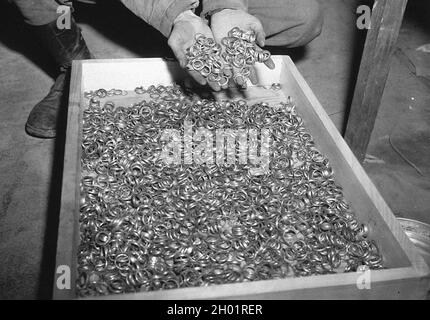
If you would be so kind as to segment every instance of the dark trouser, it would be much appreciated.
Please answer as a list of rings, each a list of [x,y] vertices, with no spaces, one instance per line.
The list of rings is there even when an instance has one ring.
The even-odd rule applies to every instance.
[[[296,47],[304,45],[314,39],[321,32],[322,22],[322,14],[318,3],[314,0],[249,0],[249,13],[259,18],[262,23],[267,36],[266,44],[272,46],[277,46]],[[71,6],[71,0],[8,0],[14,3],[20,10],[28,24],[36,26],[43,25],[50,23],[57,19],[61,15],[57,11],[59,5],[67,5]]]
[[[306,44],[311,41],[321,33],[323,18],[322,12],[319,3],[315,0],[270,0],[266,1],[256,0],[249,0],[249,13],[257,17],[262,23],[266,36],[266,45],[273,46],[298,47]]]

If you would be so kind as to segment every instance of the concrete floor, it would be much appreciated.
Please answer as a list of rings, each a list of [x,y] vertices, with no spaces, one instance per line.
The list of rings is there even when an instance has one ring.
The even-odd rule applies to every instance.
[[[0,93],[0,160],[0,299],[30,299],[50,297],[56,246],[62,155],[62,139],[52,140],[42,140],[29,137],[24,131],[24,125],[29,111],[46,93],[52,82],[54,69],[34,38],[15,12],[3,2],[0,6]],[[430,103],[430,80],[416,76],[412,62],[416,47],[430,42],[429,7],[424,0],[411,0],[392,62],[391,70],[377,122],[368,151],[371,155],[380,159],[375,163],[366,163],[365,168],[396,215],[417,219],[430,223],[430,127],[430,111],[427,107]],[[303,50],[290,51],[300,70],[338,128],[342,131],[350,101],[365,32],[356,30],[355,24],[357,3],[364,3],[357,0],[320,0],[325,10],[325,25],[322,35]],[[144,28],[143,24],[119,5],[112,4],[113,8],[105,4],[101,7],[81,5],[77,8],[77,17],[90,48],[98,58],[115,58],[163,56],[169,53],[163,39],[157,40],[155,32]],[[393,150],[390,141],[419,168],[424,175],[419,174]],[[145,31],[138,37],[135,30],[139,28]]]

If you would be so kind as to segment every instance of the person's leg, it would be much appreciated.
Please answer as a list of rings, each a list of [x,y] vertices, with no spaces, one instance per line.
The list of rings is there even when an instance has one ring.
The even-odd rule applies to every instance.
[[[69,72],[70,67],[73,60],[90,59],[91,55],[83,38],[80,29],[71,16],[71,24],[69,29],[59,29],[57,25],[57,19],[61,16],[57,12],[58,5],[67,5],[71,6],[71,1],[61,0],[12,0],[21,12],[25,20],[30,26],[42,44],[55,60],[60,72],[54,84],[46,97],[35,106],[30,113],[26,125],[26,130],[30,135],[43,138],[52,138],[56,136],[57,123],[59,119],[60,109],[65,106],[65,100],[64,93],[65,89],[68,84]]]
[[[265,1],[253,0],[249,0],[249,13],[259,18],[263,25],[266,35],[266,45],[273,46],[298,47],[307,44],[315,38],[321,33],[323,18],[320,6],[317,0],[269,0]]]

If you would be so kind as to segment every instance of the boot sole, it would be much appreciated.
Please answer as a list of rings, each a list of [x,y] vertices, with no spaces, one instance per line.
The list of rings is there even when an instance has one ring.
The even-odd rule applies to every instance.
[[[26,124],[25,127],[26,132],[31,136],[39,138],[50,139],[55,138],[56,136],[56,129],[46,130],[34,127],[28,124]]]

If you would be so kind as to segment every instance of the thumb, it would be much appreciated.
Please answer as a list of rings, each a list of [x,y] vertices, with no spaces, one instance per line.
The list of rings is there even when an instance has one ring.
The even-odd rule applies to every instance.
[[[183,68],[185,68],[187,64],[187,59],[184,50],[182,50],[182,45],[181,47],[178,43],[172,42],[169,43],[169,44],[180,65]]]
[[[255,26],[253,29],[256,34],[256,40],[257,44],[261,47],[264,47],[265,45],[266,34],[265,33],[263,28],[261,24],[260,23],[256,25]]]
[[[186,58],[185,53],[181,50],[176,50],[178,51],[174,51],[176,57],[181,67],[184,68],[187,66],[188,59]]]

